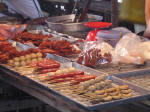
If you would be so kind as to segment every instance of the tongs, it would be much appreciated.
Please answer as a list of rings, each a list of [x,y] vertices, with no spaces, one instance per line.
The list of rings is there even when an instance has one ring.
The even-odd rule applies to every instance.
[[[77,18],[79,23],[80,22],[84,21],[85,18],[89,7],[92,1],[93,0],[86,0],[85,7],[84,6],[83,10],[80,15],[78,19],[76,16],[76,15],[75,13],[75,17],[73,21],[74,22],[76,22]],[[72,13],[73,14],[74,13],[76,8],[78,4],[78,0],[77,0],[74,5],[74,7]]]

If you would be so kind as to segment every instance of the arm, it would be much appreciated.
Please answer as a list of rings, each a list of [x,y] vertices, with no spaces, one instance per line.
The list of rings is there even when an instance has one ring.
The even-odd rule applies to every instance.
[[[146,23],[147,27],[150,27],[150,0],[146,0],[145,3],[145,15]]]
[[[150,0],[145,0],[145,15],[146,25],[146,29],[144,33],[144,36],[148,38],[150,38]]]

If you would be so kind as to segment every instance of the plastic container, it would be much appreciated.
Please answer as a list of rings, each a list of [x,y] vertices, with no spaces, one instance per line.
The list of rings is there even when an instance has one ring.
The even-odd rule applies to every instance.
[[[113,30],[101,30],[97,33],[96,38],[98,41],[103,41],[108,43],[114,47],[115,47],[115,46],[122,36],[126,34],[127,33],[129,32],[125,32]]]

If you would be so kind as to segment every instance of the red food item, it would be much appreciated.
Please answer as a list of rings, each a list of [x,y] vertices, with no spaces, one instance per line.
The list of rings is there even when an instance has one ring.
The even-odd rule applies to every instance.
[[[82,82],[92,79],[95,79],[97,77],[94,75],[85,75],[81,77],[77,77],[76,76],[75,81]]]
[[[37,66],[42,69],[48,69],[55,68],[59,68],[60,66],[60,64],[58,63],[47,63],[49,64],[38,63]]]
[[[53,60],[49,59],[45,59],[43,60],[38,62],[37,65],[39,68],[44,69],[57,68],[61,67],[60,66],[60,63],[57,62]]]
[[[75,48],[74,50],[74,48],[69,41],[65,40],[55,41],[57,40],[46,40],[48,41],[44,41],[39,45],[39,49],[43,51],[45,53],[50,53],[59,55],[64,56],[66,56],[74,54],[78,54],[81,52],[77,52]]]
[[[60,68],[51,68],[49,69],[45,69],[39,71],[42,73],[42,74],[50,72],[55,72]]]
[[[57,79],[53,82],[55,83],[64,82],[75,80],[74,79],[73,77],[66,77],[68,78],[63,78]]]
[[[52,37],[52,35],[43,35],[42,33],[36,34],[31,33],[27,32],[22,32],[24,33],[20,33],[15,35],[15,39],[13,39],[22,43],[32,42],[35,46],[39,46],[44,40],[48,40],[47,39]]]
[[[56,75],[50,76],[50,80],[52,80],[60,78],[72,77],[78,75],[84,75],[84,72],[82,71],[74,71],[76,72],[71,72],[66,74]]]

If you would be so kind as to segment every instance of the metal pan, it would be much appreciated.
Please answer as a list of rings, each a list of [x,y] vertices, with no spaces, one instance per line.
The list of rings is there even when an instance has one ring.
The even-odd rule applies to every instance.
[[[139,86],[150,91],[150,69],[148,70],[142,71],[129,73],[125,73],[121,75],[120,74],[114,75],[117,77],[127,81],[131,83]]]
[[[148,97],[148,91],[139,87],[126,82],[120,79],[116,78],[112,76],[109,76],[110,81],[111,80],[113,80],[114,83],[120,84],[124,84],[129,85],[130,88],[134,90],[135,94],[135,96],[131,97],[131,98],[119,100],[108,102],[100,103],[96,104],[92,105],[94,104],[84,103],[85,102],[75,100],[75,99],[65,95],[61,94],[53,89],[49,88],[48,84],[46,84],[39,82],[35,80],[33,80],[25,76],[21,76],[21,75],[14,71],[10,70],[7,68],[1,65],[0,69],[5,72],[10,74],[10,77],[12,77],[16,78],[22,82],[24,82],[26,84],[30,85],[30,88],[36,89],[37,93],[39,91],[44,91],[48,94],[53,94],[54,96],[59,98],[63,100],[67,103],[72,103],[70,104],[75,105],[81,108],[89,110],[95,110],[110,106],[119,105],[119,104],[128,103],[132,102],[139,101]],[[94,70],[93,70],[87,67],[85,67],[81,65],[74,63],[64,63],[63,66],[66,67],[76,67],[78,69],[82,70],[86,72],[89,72],[93,74],[99,75],[104,74],[98,71]],[[40,94],[44,96],[46,94],[42,94],[42,93]],[[40,97],[37,98],[41,99]],[[22,87],[23,89],[23,84]]]
[[[73,23],[73,21],[75,17],[75,15],[73,14],[71,15],[67,15],[54,17],[50,17],[46,20],[46,24],[47,23],[49,28],[52,30],[62,33],[66,33],[67,34],[73,32],[83,32],[88,31],[91,29],[87,27],[84,25],[84,22],[77,23]],[[91,19],[93,17],[93,18],[96,16],[88,16],[86,17],[91,17],[89,19]],[[89,18],[86,18],[86,21],[88,21],[88,19]],[[96,21],[101,21],[102,20],[98,20]],[[93,21],[92,19],[93,22],[94,20],[94,18]],[[96,17],[95,19],[96,20]]]

